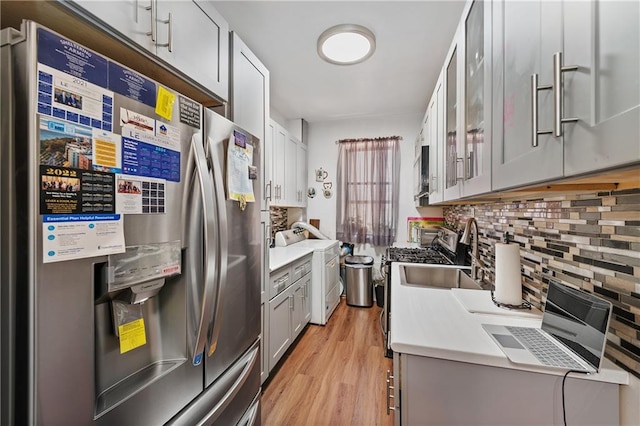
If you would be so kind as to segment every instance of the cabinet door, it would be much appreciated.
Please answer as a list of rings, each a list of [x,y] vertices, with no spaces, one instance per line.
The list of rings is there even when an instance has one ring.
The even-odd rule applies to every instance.
[[[425,129],[429,124],[429,116],[427,112],[423,126],[419,134],[416,139],[415,144],[415,149],[416,147],[413,163],[413,195],[416,208],[420,206],[421,182],[421,163],[422,159],[421,150],[421,144],[424,139],[424,135]],[[417,149],[420,147],[420,150]]]
[[[269,120],[265,139],[264,152],[264,176],[265,210],[268,210],[269,205],[275,200],[274,176],[274,149],[275,151],[274,143],[276,136],[276,130],[275,123],[271,120]]]
[[[292,341],[294,341],[301,332],[305,325],[304,320],[304,284],[302,279],[294,284],[293,294],[293,298],[292,323],[291,327],[292,331]]]
[[[291,327],[292,323],[291,319],[293,307],[292,292],[293,286],[289,288],[272,299],[269,303],[269,371],[272,370],[291,344],[292,329]]]
[[[272,122],[274,129],[274,135],[272,155],[273,155],[273,165],[272,174],[273,180],[272,184],[273,188],[273,204],[280,205],[284,205],[285,191],[285,151],[288,134],[281,126],[274,122]]]
[[[446,136],[445,143],[445,175],[444,200],[454,200],[460,197],[460,182],[463,178],[463,149],[460,145],[460,138],[463,128],[461,124],[460,117],[461,92],[459,89],[460,77],[462,73],[459,65],[463,61],[459,58],[460,52],[458,42],[461,32],[457,31],[445,63],[444,79],[445,95],[445,114],[444,119]]]
[[[489,192],[491,188],[491,128],[490,124],[491,112],[491,61],[484,58],[491,58],[491,38],[489,32],[491,28],[491,2],[475,1],[471,5],[464,21],[464,38],[460,38],[464,53],[464,84],[460,86],[463,91],[463,106],[464,140],[460,141],[464,147],[464,178],[462,188],[463,197]]]
[[[151,53],[156,54],[156,49],[155,44],[151,37],[152,19],[151,5],[150,1],[127,0],[109,1],[100,1],[78,0],[73,2],[128,38]]]
[[[429,204],[435,204],[443,201],[444,174],[443,171],[443,154],[445,150],[444,125],[444,98],[443,75],[441,72],[434,90],[431,101],[428,107],[430,112],[431,120],[429,132],[429,147],[430,152],[429,163]]]
[[[303,317],[303,327],[310,322],[311,316],[311,294],[312,272],[302,278],[303,284],[304,293],[303,294],[303,298],[304,302],[302,307]]]
[[[229,84],[229,31],[228,24],[209,2],[201,1],[157,1],[157,55],[180,70],[207,89],[216,94],[222,100],[228,100]]]
[[[298,187],[297,182],[298,177],[297,166],[297,141],[291,136],[287,135],[284,160],[285,168],[285,182],[284,186],[285,190],[285,201],[287,205],[294,206],[299,204],[297,190]]]
[[[564,118],[578,118],[579,122],[563,124],[565,175],[568,176],[640,161],[640,3],[636,1],[608,1],[597,0],[586,2],[563,2],[564,64],[578,66],[578,71],[563,72]]]
[[[561,3],[544,1],[515,2],[511,1],[494,1],[492,7],[493,46],[492,53],[493,110],[492,114],[493,130],[492,189],[498,190],[561,177],[563,173],[563,141],[548,134],[538,135],[535,139],[532,134],[535,114],[539,131],[550,131],[552,127],[553,104],[551,90],[532,91],[532,75],[537,73],[540,85],[550,85],[553,79],[552,64],[552,52],[560,50],[561,30]],[[537,100],[537,111],[532,110],[533,95]]]
[[[232,45],[231,66],[231,91],[230,95],[231,103],[230,112],[232,121],[260,139],[262,145],[259,172],[262,176],[262,181],[265,188],[261,201],[261,210],[267,209],[268,191],[267,185],[271,167],[267,162],[271,160],[271,156],[267,154],[267,148],[265,144],[266,135],[269,128],[269,71],[251,51],[235,32],[231,36]]]
[[[297,184],[298,204],[302,207],[307,207],[307,199],[306,195],[307,191],[308,162],[307,157],[307,148],[305,144],[299,141],[297,145],[297,172],[298,170]]]

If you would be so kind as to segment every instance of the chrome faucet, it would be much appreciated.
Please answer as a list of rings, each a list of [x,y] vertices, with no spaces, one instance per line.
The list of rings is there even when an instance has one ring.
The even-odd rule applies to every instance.
[[[472,257],[471,268],[471,277],[473,280],[482,279],[484,272],[481,268],[482,262],[478,255],[478,225],[476,220],[474,217],[470,217],[467,221],[460,242],[468,246],[471,245],[471,237],[473,236],[472,252],[471,257]]]

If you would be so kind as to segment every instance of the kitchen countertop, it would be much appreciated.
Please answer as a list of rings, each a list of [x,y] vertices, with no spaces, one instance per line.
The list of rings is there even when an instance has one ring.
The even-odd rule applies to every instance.
[[[497,324],[534,327],[540,327],[542,315],[525,317],[512,314],[469,313],[454,293],[465,292],[466,299],[473,299],[476,293],[479,300],[487,297],[486,290],[476,290],[429,288],[400,284],[400,265],[416,266],[416,264],[393,262],[391,268],[391,311],[390,342],[392,350],[401,353],[511,369],[557,375],[563,375],[563,371],[540,367],[520,365],[510,362],[497,345],[482,328],[481,324]],[[585,379],[622,384],[629,384],[629,374],[605,358],[599,373],[580,377]]]
[[[298,244],[294,244],[286,247],[275,247],[269,249],[269,272],[272,272],[288,264],[309,254],[313,253],[314,249],[309,247],[298,246]]]

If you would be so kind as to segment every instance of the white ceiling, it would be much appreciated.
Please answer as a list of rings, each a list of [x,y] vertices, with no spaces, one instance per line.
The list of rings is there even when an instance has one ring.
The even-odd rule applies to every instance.
[[[212,1],[213,5],[228,21],[231,30],[235,31],[270,71],[271,87],[271,107],[288,119],[303,118],[312,122],[424,112],[450,45],[465,4],[464,0],[443,1]],[[360,24],[368,27],[376,36],[377,49],[373,56],[362,64],[347,66],[331,65],[321,60],[317,54],[316,39],[327,28],[342,23]]]

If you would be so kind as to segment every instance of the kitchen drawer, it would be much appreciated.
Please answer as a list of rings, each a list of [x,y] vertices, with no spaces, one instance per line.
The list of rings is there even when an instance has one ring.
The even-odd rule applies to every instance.
[[[271,299],[286,289],[290,285],[295,281],[292,277],[292,269],[290,266],[286,266],[275,271],[270,274],[269,283],[269,299]]]
[[[312,255],[309,255],[293,263],[291,267],[291,272],[293,277],[292,282],[295,282],[311,271],[312,263]]]

